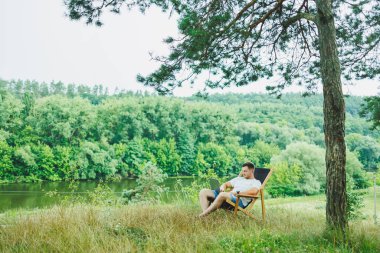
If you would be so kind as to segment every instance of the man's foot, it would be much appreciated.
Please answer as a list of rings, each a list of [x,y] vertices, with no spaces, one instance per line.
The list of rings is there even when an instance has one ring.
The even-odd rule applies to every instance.
[[[206,216],[208,214],[202,213],[198,215],[198,218],[201,218]]]

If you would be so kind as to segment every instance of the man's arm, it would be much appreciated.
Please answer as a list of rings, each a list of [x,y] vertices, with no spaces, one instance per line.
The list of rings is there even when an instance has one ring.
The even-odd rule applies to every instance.
[[[227,189],[225,188],[232,188],[232,186],[231,182],[228,181],[228,182],[223,183],[220,187],[220,191],[223,192]]]
[[[245,191],[241,191],[240,190],[239,195],[253,195],[253,196],[257,195],[257,194],[259,191],[260,190],[256,187],[254,187],[250,189]],[[233,193],[236,197],[237,193],[237,192],[233,192]]]
[[[254,187],[246,191],[242,192],[239,193],[243,194],[252,195],[256,195],[259,191],[260,190],[256,187]]]

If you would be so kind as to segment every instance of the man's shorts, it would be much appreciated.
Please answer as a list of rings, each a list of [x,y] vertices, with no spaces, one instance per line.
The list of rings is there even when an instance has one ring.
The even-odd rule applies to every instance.
[[[234,203],[236,203],[236,196],[231,193],[230,194],[230,200]],[[220,192],[219,190],[213,190],[213,191],[215,198],[216,199]],[[245,208],[246,207],[243,203],[241,199],[239,199],[239,205],[241,208]]]

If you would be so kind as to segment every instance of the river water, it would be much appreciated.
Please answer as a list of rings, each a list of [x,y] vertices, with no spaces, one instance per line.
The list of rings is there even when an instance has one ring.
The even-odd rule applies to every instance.
[[[88,181],[76,183],[78,187],[74,191],[69,182],[51,182],[29,183],[0,184],[0,212],[2,212],[13,209],[19,209],[21,208],[26,209],[39,208],[51,206],[60,202],[67,196],[71,194],[85,194],[94,190],[99,183],[95,181]],[[113,191],[116,196],[121,196],[122,191],[126,189],[133,189],[136,185],[136,179],[124,179],[117,182],[108,182],[104,183]],[[189,186],[194,180],[194,178],[169,178],[165,180],[164,184],[168,189],[165,200],[170,202],[170,196],[175,194],[175,185],[178,179],[180,180],[183,186]],[[58,194],[53,197],[49,196],[48,192],[58,192]]]

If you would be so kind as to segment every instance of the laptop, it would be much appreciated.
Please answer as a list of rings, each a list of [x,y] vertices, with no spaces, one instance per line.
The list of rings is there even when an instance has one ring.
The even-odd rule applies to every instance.
[[[212,177],[209,181],[210,185],[210,189],[217,191],[219,194],[221,184],[220,183],[217,179],[213,178]]]

